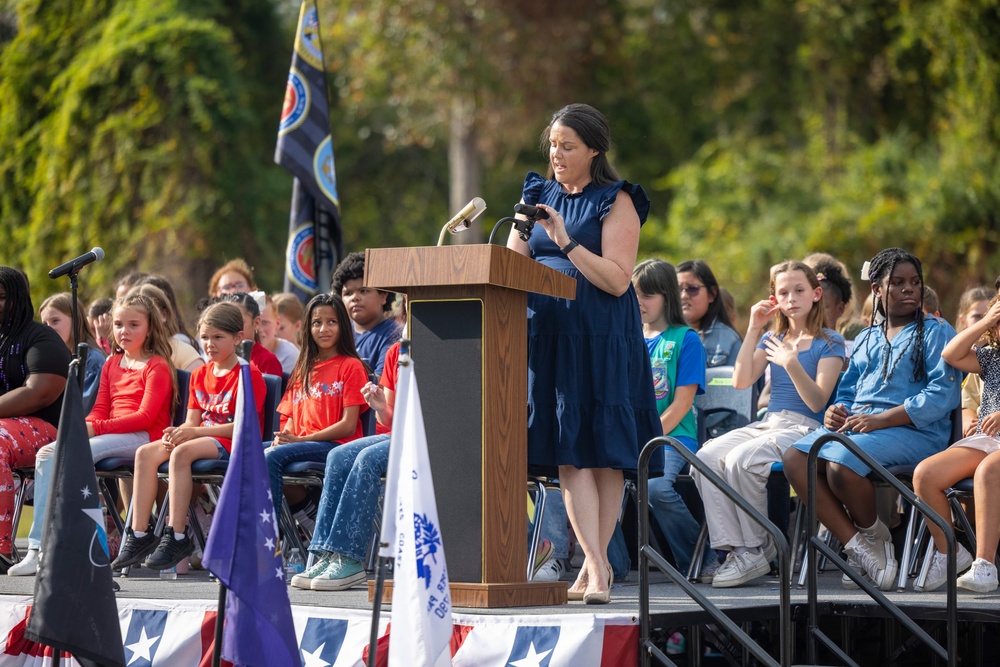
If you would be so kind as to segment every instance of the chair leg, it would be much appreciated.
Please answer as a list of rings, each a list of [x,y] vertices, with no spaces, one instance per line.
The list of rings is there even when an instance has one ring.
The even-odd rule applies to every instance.
[[[703,522],[700,529],[692,555],[692,559],[687,574],[687,579],[692,582],[696,581],[701,574],[702,567],[708,542],[708,532],[707,523]]]
[[[537,555],[538,546],[541,542],[542,524],[546,500],[546,492],[542,482],[535,480],[529,480],[529,484],[534,490],[534,509],[531,536],[530,537],[526,576],[529,582],[533,579],[534,562]]]
[[[904,544],[903,552],[898,564],[899,568],[897,586],[897,592],[901,592],[905,591],[909,571],[912,564],[911,561],[917,558],[913,542],[915,536],[919,512],[911,506],[909,516]]]
[[[16,470],[12,470],[12,472],[19,482],[17,491],[15,495],[14,512],[12,519],[12,536],[16,537],[22,513],[25,500],[27,482],[29,481],[26,476]],[[16,546],[16,539],[11,539],[11,552],[13,564],[19,562],[21,557]]]
[[[958,497],[952,494],[949,498],[953,514],[957,517],[960,524],[969,542],[973,555],[977,550],[977,542],[973,526],[971,525]]]
[[[296,523],[286,499],[282,494],[281,502],[279,523],[284,534],[284,539],[290,548],[298,548],[301,555],[305,552],[305,548],[299,535]]]

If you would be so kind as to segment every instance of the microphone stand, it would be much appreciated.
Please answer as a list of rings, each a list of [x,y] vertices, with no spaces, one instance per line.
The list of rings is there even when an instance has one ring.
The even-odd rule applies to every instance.
[[[79,268],[69,274],[70,281],[72,308],[72,326],[74,358],[79,360],[81,372],[78,373],[78,381],[80,385],[81,391],[84,389],[86,377],[86,363],[88,351],[86,343],[80,342],[78,334],[79,311],[77,295],[78,291],[78,280]]]

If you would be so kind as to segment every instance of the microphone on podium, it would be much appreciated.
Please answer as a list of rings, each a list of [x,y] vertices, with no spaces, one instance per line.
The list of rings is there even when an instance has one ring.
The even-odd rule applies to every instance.
[[[486,202],[480,197],[475,197],[448,222],[442,228],[437,246],[443,246],[446,232],[450,232],[454,234],[463,231],[486,210]]]

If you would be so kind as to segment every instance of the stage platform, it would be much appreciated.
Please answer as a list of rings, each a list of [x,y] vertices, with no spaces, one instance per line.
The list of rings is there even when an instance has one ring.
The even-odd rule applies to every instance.
[[[504,665],[551,649],[552,658],[537,665],[637,665],[638,599],[637,571],[631,572],[630,580],[614,584],[611,605],[589,606],[576,601],[561,606],[500,609],[453,609],[456,634],[463,641],[455,655],[455,665]],[[160,580],[157,574],[139,567],[127,577],[117,577],[123,637],[127,646],[143,648],[138,638],[163,637],[158,658],[129,663],[141,665],[187,664],[179,657],[193,656],[207,650],[205,629],[211,627],[219,587],[205,571],[195,570],[172,581]],[[304,651],[327,651],[325,660],[306,664],[361,665],[362,648],[367,644],[371,606],[364,585],[343,592],[314,592],[289,588],[300,644]],[[884,660],[904,645],[908,635],[860,590],[843,590],[839,574],[828,572],[819,575],[820,614],[872,661],[860,658],[863,664],[931,664],[925,649],[912,646],[913,660]],[[713,589],[709,584],[698,587],[736,621],[765,635],[776,634],[779,595],[776,577],[768,577],[736,589]],[[651,589],[652,627],[665,643],[676,630],[686,634],[691,628],[712,622],[700,608],[662,575],[655,572]],[[959,593],[959,621],[964,633],[974,626],[980,629],[963,650],[976,655],[973,664],[990,664],[1000,624],[1000,593],[980,595]],[[22,621],[34,588],[34,577],[0,577],[0,616],[8,617],[7,659],[18,621]],[[922,593],[908,592],[887,594],[912,617],[933,627],[944,616],[945,592]],[[804,627],[806,616],[806,590],[792,586],[793,624]],[[386,605],[379,635],[391,619],[392,606]],[[805,652],[797,639],[796,662],[801,662]],[[721,646],[716,657],[700,664],[713,664],[727,651]],[[0,664],[25,665],[44,664],[2,660]],[[698,635],[699,642],[712,640],[711,631]],[[127,660],[138,655],[127,649]]]

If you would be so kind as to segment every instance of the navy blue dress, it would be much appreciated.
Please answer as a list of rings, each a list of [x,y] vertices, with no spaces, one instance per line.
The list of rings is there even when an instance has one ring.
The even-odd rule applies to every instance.
[[[575,279],[577,286],[575,301],[534,294],[528,294],[528,464],[548,469],[562,464],[581,468],[615,468],[634,476],[641,447],[662,432],[655,404],[650,361],[643,335],[636,294],[631,284],[622,297],[613,296],[591,284],[549,237],[539,224],[533,229],[529,243],[534,259]],[[525,204],[545,203],[563,216],[568,234],[590,251],[601,255],[602,222],[622,189],[631,196],[641,224],[646,220],[650,201],[641,187],[622,181],[601,188],[589,183],[580,193],[568,194],[559,183],[531,171],[526,177],[522,196]],[[658,475],[662,470],[662,451],[650,463],[651,474]]]

